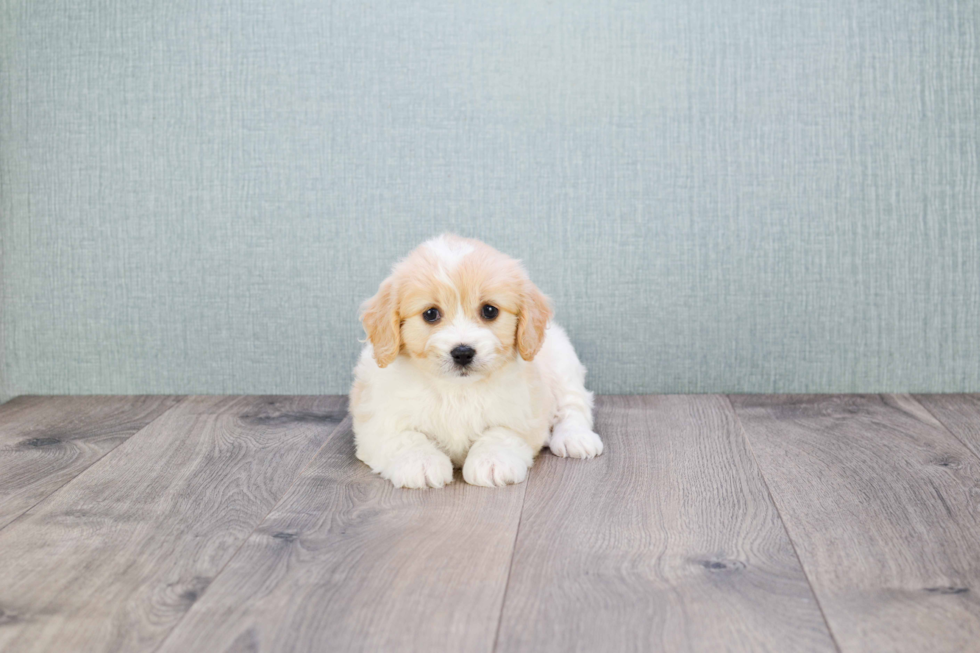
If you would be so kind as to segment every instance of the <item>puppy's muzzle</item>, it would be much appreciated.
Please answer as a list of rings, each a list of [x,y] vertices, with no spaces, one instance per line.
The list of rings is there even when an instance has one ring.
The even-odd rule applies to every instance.
[[[450,355],[456,364],[461,367],[465,367],[472,363],[477,351],[468,345],[459,345],[451,350]]]

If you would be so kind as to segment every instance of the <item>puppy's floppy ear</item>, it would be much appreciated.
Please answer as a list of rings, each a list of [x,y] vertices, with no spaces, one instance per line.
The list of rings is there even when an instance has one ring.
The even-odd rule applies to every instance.
[[[517,344],[519,352],[523,359],[531,361],[540,349],[544,341],[546,327],[549,320],[552,316],[550,301],[532,282],[526,280],[517,327]]]
[[[372,345],[375,359],[379,367],[385,367],[395,360],[399,353],[401,345],[400,320],[398,312],[398,304],[393,282],[389,276],[381,285],[377,293],[371,298],[365,301],[361,307],[361,321]]]

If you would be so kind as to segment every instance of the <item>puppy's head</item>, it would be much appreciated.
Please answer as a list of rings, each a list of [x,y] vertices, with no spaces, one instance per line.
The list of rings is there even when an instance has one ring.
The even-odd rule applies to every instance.
[[[526,360],[532,360],[542,345],[548,320],[552,314],[548,299],[531,282],[523,268],[517,261],[478,241],[445,235],[424,243],[396,265],[375,296],[362,305],[362,321],[373,347],[375,359],[380,367],[388,366],[402,352],[416,364],[447,378],[478,379],[488,375],[519,355]]]

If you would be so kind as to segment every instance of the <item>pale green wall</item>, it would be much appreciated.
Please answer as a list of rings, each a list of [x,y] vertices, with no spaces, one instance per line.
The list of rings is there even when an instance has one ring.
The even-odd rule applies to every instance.
[[[667,2],[295,2],[247,0],[204,2],[0,1],[0,163],[3,393],[345,393],[360,334],[355,307],[374,290],[392,260],[429,235],[448,229],[476,236],[524,259],[541,287],[552,296],[599,392],[980,390],[980,2],[818,0]]]

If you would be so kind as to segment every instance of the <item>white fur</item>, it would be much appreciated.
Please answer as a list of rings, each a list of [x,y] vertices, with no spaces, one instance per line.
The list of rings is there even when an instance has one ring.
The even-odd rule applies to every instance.
[[[431,239],[423,245],[436,255],[440,263],[438,272],[437,273],[442,280],[450,282],[447,272],[455,268],[466,255],[472,253],[474,248],[467,243],[448,239],[445,235]]]
[[[603,453],[603,442],[592,430],[592,394],[584,386],[585,371],[564,331],[553,323],[547,330],[543,348],[530,363],[517,356],[492,374],[467,383],[427,371],[403,354],[385,369],[377,366],[370,343],[363,350],[355,370],[355,381],[363,386],[357,401],[352,403],[352,410],[364,417],[355,428],[357,457],[397,486],[411,488],[440,487],[452,481],[452,466],[462,466],[465,482],[491,487],[524,481],[538,449],[549,441],[553,454],[587,459]]]
[[[463,257],[473,252],[474,248],[467,243],[460,241],[453,241],[442,235],[427,241],[424,245],[437,256],[442,264],[449,268],[452,268],[459,264]]]

